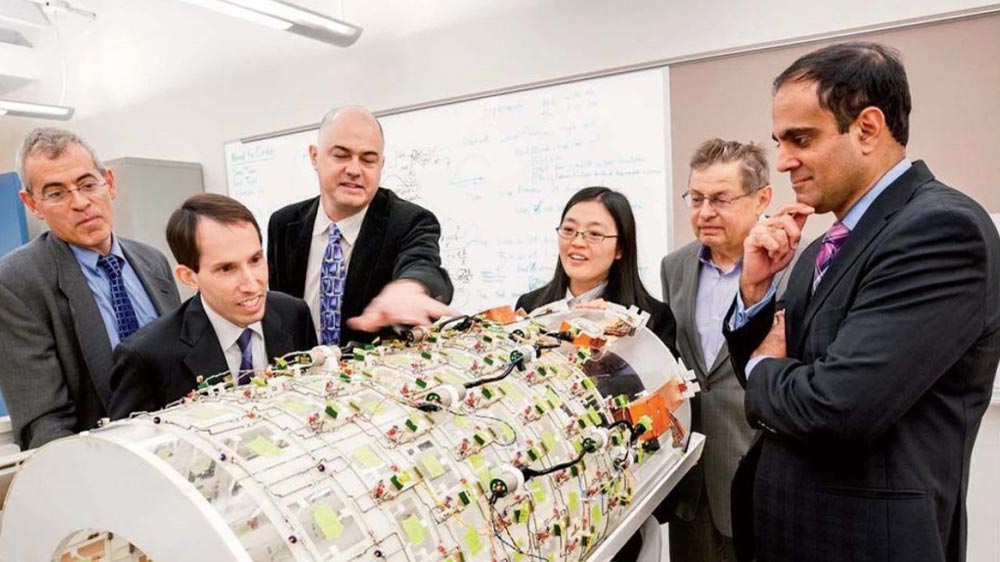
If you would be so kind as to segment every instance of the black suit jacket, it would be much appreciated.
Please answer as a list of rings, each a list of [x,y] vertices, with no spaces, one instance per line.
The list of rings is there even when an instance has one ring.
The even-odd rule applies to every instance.
[[[763,359],[747,381],[743,371],[748,357],[770,329],[775,307],[773,302],[738,331],[726,334],[737,375],[745,385],[748,422],[764,431],[741,466],[734,484],[734,532],[744,556],[752,554],[747,539],[752,536],[759,561],[964,561],[966,530],[965,501],[972,448],[982,417],[988,405],[1000,353],[1000,240],[988,215],[973,200],[935,180],[925,164],[917,162],[874,201],[843,246],[812,295],[812,272],[820,242],[810,245],[792,272],[785,295],[787,359]]]
[[[140,411],[155,411],[186,395],[197,386],[196,377],[216,375],[229,369],[223,350],[198,294],[194,295],[173,312],[144,327],[120,344],[115,351],[111,381],[113,392],[109,414],[112,419],[119,419]],[[291,352],[310,349],[316,345],[315,331],[307,305],[301,300],[280,293],[268,292],[262,324],[265,347],[269,360]]]
[[[423,283],[432,297],[449,304],[453,295],[453,286],[447,273],[441,266],[439,246],[440,226],[433,213],[419,206],[401,199],[388,189],[379,188],[370,204],[350,259],[341,311],[341,343],[350,341],[371,342],[377,334],[356,331],[346,326],[346,320],[358,316],[386,285],[397,279],[414,279]],[[271,289],[304,299],[307,265],[314,224],[320,205],[317,197],[284,207],[271,216],[268,227],[268,258]]]

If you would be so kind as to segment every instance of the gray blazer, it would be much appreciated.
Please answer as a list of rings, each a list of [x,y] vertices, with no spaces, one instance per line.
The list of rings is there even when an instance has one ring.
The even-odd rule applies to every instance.
[[[51,440],[95,427],[101,417],[106,417],[111,396],[110,379],[112,364],[112,350],[102,318],[80,267],[68,245],[47,232],[0,260],[0,375],[0,387],[9,409],[15,440],[22,449],[37,447]],[[126,258],[136,272],[160,316],[179,305],[179,297],[168,262],[158,250],[139,242],[118,238]]]
[[[714,522],[719,532],[728,537],[732,536],[730,501],[730,486],[740,460],[750,446],[753,431],[746,419],[744,407],[744,391],[734,373],[727,345],[723,345],[713,365],[706,365],[695,319],[695,307],[700,267],[698,255],[701,244],[696,241],[668,255],[662,260],[661,273],[664,300],[673,311],[677,324],[677,347],[686,366],[694,371],[701,386],[701,392],[693,402],[692,430],[703,433],[707,438],[701,461],[689,474],[677,489],[677,515],[686,520],[692,520],[705,490]]]

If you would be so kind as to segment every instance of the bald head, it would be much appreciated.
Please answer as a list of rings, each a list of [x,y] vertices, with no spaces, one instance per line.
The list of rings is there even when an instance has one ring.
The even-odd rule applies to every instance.
[[[328,128],[337,121],[342,122],[349,122],[354,126],[358,125],[365,126],[370,126],[374,125],[377,131],[384,150],[384,133],[381,125],[376,116],[366,108],[358,105],[348,105],[339,107],[332,109],[326,113],[321,121],[318,132],[318,138],[323,136],[324,130]]]
[[[384,140],[381,127],[374,115],[366,109],[358,106],[347,106],[330,111],[323,119],[317,137],[317,143],[310,147],[310,157],[319,179],[322,207],[331,221],[336,222],[360,212],[368,205],[377,192],[384,163]]]

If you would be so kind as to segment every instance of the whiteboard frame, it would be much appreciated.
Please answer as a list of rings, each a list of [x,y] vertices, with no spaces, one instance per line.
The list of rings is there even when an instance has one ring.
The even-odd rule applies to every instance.
[[[510,86],[374,111],[376,118],[434,107],[443,106],[495,96],[621,74],[689,63],[700,62],[780,49],[791,46],[805,45],[870,33],[919,27],[987,16],[1000,12],[1000,2],[990,5],[883,23],[850,28],[838,31],[819,33],[725,49],[707,51],[637,63]],[[247,143],[318,129],[320,122],[225,141],[224,145],[236,141]]]

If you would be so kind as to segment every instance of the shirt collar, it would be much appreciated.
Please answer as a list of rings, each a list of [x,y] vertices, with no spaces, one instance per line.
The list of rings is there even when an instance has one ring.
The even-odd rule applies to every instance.
[[[232,347],[237,341],[244,329],[226,319],[212,309],[205,301],[202,295],[199,293],[198,297],[201,301],[206,314],[216,334],[222,350],[224,351]],[[260,320],[248,326],[253,332],[263,338],[262,326]]]
[[[711,267],[717,270],[722,274],[727,274],[741,267],[742,263],[742,257],[739,258],[728,272],[722,269],[711,260],[711,250],[707,245],[702,244],[699,250],[698,258],[701,264],[707,266]]]
[[[608,281],[604,281],[592,289],[585,292],[575,297],[567,286],[566,299],[571,306],[575,304],[588,302],[596,299],[602,297]]]
[[[369,206],[365,206],[361,211],[337,222],[337,227],[341,231],[342,239],[346,241],[349,245],[354,246],[358,236]],[[321,235],[325,238],[329,236],[329,227],[333,223],[323,210],[322,203],[320,203],[312,232],[313,238]]]
[[[849,229],[853,231],[861,218],[877,197],[886,190],[889,186],[912,166],[911,161],[905,157],[882,176],[870,190],[860,199],[856,202],[840,222]]]
[[[72,244],[68,244],[76,259],[79,263],[95,273],[100,271],[97,264],[98,259],[101,257],[101,254],[91,249],[85,248]],[[117,238],[112,235],[112,244],[110,254],[115,256],[124,261],[125,257]]]

